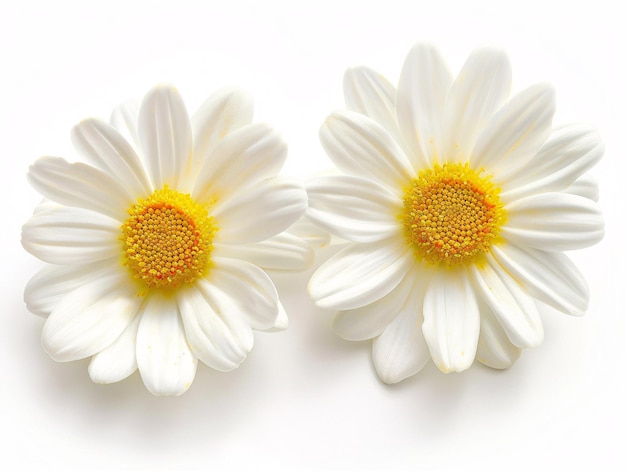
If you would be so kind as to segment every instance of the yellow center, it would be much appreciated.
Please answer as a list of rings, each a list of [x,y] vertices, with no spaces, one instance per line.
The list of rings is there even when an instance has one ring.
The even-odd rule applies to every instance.
[[[212,217],[208,213],[208,208],[194,201],[189,194],[183,194],[165,187],[156,191],[146,199],[141,199],[128,209],[129,218],[121,225],[124,260],[134,277],[142,281],[149,288],[163,289],[176,288],[183,284],[189,284],[206,273],[209,267],[213,238],[217,228]]]
[[[468,164],[445,164],[442,166],[436,165],[431,169],[422,170],[406,189],[402,217],[406,238],[413,247],[416,258],[430,263],[447,266],[464,265],[479,262],[481,258],[499,238],[500,229],[505,222],[506,214],[499,197],[500,190],[494,186],[489,176],[481,176],[481,171],[477,172],[470,168]]]

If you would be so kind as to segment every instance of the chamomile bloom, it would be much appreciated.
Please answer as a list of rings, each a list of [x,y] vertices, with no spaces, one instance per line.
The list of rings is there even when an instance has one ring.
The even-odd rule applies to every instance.
[[[303,268],[312,256],[310,247],[296,236],[283,232],[301,217],[307,205],[303,184],[278,174],[286,157],[286,144],[268,125],[252,123],[252,102],[246,94],[235,90],[223,90],[210,97],[191,119],[177,90],[164,84],[151,89],[139,107],[126,104],[112,114],[111,125],[97,119],[86,119],[71,131],[75,148],[88,163],[70,163],[59,157],[42,157],[29,168],[28,181],[46,198],[23,228],[22,241],[27,251],[50,264],[31,279],[24,293],[29,310],[46,318],[42,334],[43,347],[55,361],[71,361],[91,357],[88,372],[94,382],[109,383],[122,380],[138,369],[147,389],[155,395],[178,395],[186,391],[195,377],[198,360],[215,369],[228,372],[240,366],[253,346],[253,331],[286,328],[287,320],[274,285],[264,268]]]
[[[519,357],[521,349],[538,346],[544,337],[536,299],[570,315],[584,314],[590,297],[583,277],[563,251],[591,246],[603,237],[603,220],[597,200],[597,184],[585,174],[603,155],[603,145],[597,133],[587,126],[574,125],[552,128],[555,100],[554,90],[547,84],[534,85],[509,98],[512,71],[506,53],[486,46],[473,51],[455,79],[435,47],[418,43],[405,60],[397,89],[378,73],[363,67],[347,70],[343,88],[348,110],[332,113],[321,127],[320,136],[324,149],[342,174],[311,179],[308,185],[310,220],[350,243],[316,270],[309,283],[309,293],[318,306],[336,311],[332,325],[338,335],[349,340],[373,339],[373,361],[380,379],[392,384],[418,372],[430,358],[442,372],[463,371],[476,359],[494,368],[508,368]]]

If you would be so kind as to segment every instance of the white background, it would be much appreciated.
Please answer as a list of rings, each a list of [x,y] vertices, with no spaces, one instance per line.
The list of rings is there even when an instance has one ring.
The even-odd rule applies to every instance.
[[[21,470],[29,465],[59,469],[360,470],[379,469],[566,469],[576,465],[601,469],[625,469],[624,445],[626,340],[624,227],[625,89],[623,13],[607,1],[474,1],[468,2],[424,1],[284,2],[270,1],[140,2],[110,0],[97,3],[21,1],[0,6],[0,95],[2,246],[0,329],[0,468]],[[370,65],[396,83],[406,53],[419,39],[437,43],[455,72],[475,45],[490,41],[509,50],[513,67],[514,92],[540,80],[553,83],[557,90],[557,123],[580,121],[596,124],[605,139],[607,152],[594,174],[600,180],[607,235],[599,245],[572,255],[589,280],[593,299],[585,318],[572,318],[547,309],[543,311],[546,333],[543,347],[524,353],[514,368],[500,373],[478,365],[461,374],[443,375],[430,364],[417,376],[395,386],[382,385],[372,369],[369,344],[341,341],[329,329],[329,314],[311,306],[304,288],[308,275],[275,277],[290,318],[289,330],[277,334],[258,333],[250,358],[236,371],[225,375],[201,365],[190,391],[178,398],[151,397],[137,375],[109,387],[90,383],[84,361],[57,365],[40,348],[41,319],[26,311],[21,290],[41,264],[19,246],[20,228],[40,198],[25,180],[26,167],[40,154],[77,158],[68,139],[71,126],[88,115],[107,118],[115,105],[130,97],[140,98],[153,85],[164,80],[176,84],[192,111],[217,87],[238,84],[255,95],[256,120],[266,121],[282,132],[291,149],[285,173],[301,176],[330,166],[316,137],[320,124],[331,110],[343,107],[342,75],[348,65]]]

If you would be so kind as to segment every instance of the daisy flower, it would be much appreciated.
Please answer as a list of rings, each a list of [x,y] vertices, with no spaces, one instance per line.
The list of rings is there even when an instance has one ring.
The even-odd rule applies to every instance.
[[[563,251],[591,246],[603,237],[603,220],[597,200],[597,183],[584,174],[603,155],[603,145],[595,130],[581,124],[552,128],[555,100],[553,88],[545,83],[532,86],[510,98],[511,70],[507,54],[486,46],[473,51],[455,79],[437,50],[430,45],[418,44],[407,55],[397,89],[378,73],[364,67],[348,70],[343,81],[347,110],[332,113],[319,130],[323,147],[342,174],[311,179],[307,186],[311,221],[350,242],[315,271],[309,282],[309,292],[317,306],[338,311],[333,318],[333,329],[347,340],[373,339],[373,363],[382,382],[395,383],[418,372],[430,358],[442,372],[463,371],[476,359],[492,368],[507,368],[515,362],[523,348],[539,346],[544,336],[536,299],[570,315],[583,315],[588,305],[589,292],[583,277]]]
[[[178,90],[165,84],[151,89],[139,107],[127,104],[114,111],[110,124],[90,118],[73,127],[72,140],[77,152],[90,163],[70,163],[59,157],[42,157],[29,168],[28,181],[46,198],[23,228],[22,243],[26,250],[50,265],[34,276],[25,289],[25,301],[31,312],[47,317],[42,334],[42,346],[54,360],[65,362],[91,357],[88,370],[92,380],[99,383],[117,382],[138,370],[147,389],[155,395],[179,395],[187,390],[195,377],[198,360],[219,371],[232,371],[244,361],[253,344],[253,330],[285,329],[287,320],[275,287],[264,268],[302,268],[311,257],[311,249],[296,236],[282,232],[299,219],[306,209],[306,192],[299,182],[277,175],[286,157],[286,146],[278,134],[265,124],[252,124],[252,102],[246,94],[235,90],[223,90],[210,97],[190,119]]]

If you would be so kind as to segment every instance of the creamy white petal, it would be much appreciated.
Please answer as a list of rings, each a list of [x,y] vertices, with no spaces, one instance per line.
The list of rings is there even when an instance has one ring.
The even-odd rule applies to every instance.
[[[187,340],[190,347],[199,360],[211,367],[220,371],[230,371],[238,367],[246,358],[253,345],[253,338],[251,329],[244,321],[237,311],[232,300],[224,297],[221,293],[216,293],[206,280],[198,280],[196,287],[182,291],[177,294],[178,302]]]
[[[470,367],[474,360],[480,331],[480,316],[476,297],[465,270],[454,271],[443,270],[433,274],[425,294],[423,310],[424,321],[422,326],[422,330],[433,360],[436,366],[445,373],[462,371]]]
[[[238,258],[252,263],[266,270],[303,270],[308,268],[312,265],[314,258],[314,252],[311,246],[307,242],[296,236],[289,233],[282,233],[263,241],[250,244],[228,245],[230,244],[216,244],[214,254],[217,255],[230,258]]]
[[[122,221],[126,219],[126,210],[134,200],[131,194],[115,180],[104,172],[82,163],[69,163],[62,158],[52,157],[44,157],[37,160],[30,168],[27,177],[32,186],[45,197],[59,204],[93,210]]]
[[[36,212],[22,228],[22,245],[29,252],[44,261],[49,263],[69,265],[86,264],[118,256],[122,251],[119,243],[120,231],[120,223],[102,214],[87,210],[63,206]]]
[[[310,296],[317,305],[323,308],[337,310],[348,310],[362,307],[378,300],[392,291],[400,282],[414,264],[414,259],[408,246],[401,240],[392,239],[379,242],[366,244],[351,244],[334,255],[318,268],[309,281],[308,287]]]
[[[396,89],[387,79],[377,72],[369,68],[361,66],[348,69],[344,75],[343,86],[345,101],[348,109],[369,116],[386,129],[397,142],[401,141],[399,130],[396,120],[396,111],[395,107],[396,95]]]
[[[485,168],[487,172],[494,175],[494,180],[498,183],[505,182],[531,161],[534,156],[550,135],[552,118],[555,111],[555,94],[551,85],[539,84],[530,87],[516,95],[499,110],[492,118],[479,136],[471,154],[470,161],[474,168]]]
[[[566,193],[581,196],[595,202],[599,202],[599,185],[597,180],[592,176],[587,173],[576,180],[569,186],[563,190]]]
[[[335,333],[346,340],[358,341],[371,339],[380,335],[389,323],[393,319],[404,309],[408,302],[408,298],[412,295],[416,287],[415,277],[409,272],[390,293],[372,303],[356,309],[339,311],[332,317],[332,327]],[[416,293],[423,297],[423,290]],[[421,312],[421,305],[419,311]]]
[[[196,112],[191,119],[194,143],[194,155],[200,158],[208,158],[215,147],[221,140],[232,132],[251,123],[253,118],[253,104],[252,97],[243,91],[232,88],[224,88],[210,96]]]
[[[112,267],[108,272],[95,274],[80,286],[66,295],[50,314],[42,330],[42,344],[47,353],[56,361],[72,361],[88,357],[101,351],[113,343],[130,323],[136,315],[141,303],[132,284],[128,284],[128,276],[117,267]]]
[[[445,105],[441,161],[456,162],[466,162],[479,134],[493,115],[505,102],[510,92],[511,84],[511,66],[507,55],[504,51],[488,47],[481,47],[472,52],[453,83]]]
[[[229,304],[228,312],[232,315],[245,319],[246,323],[256,330],[266,330],[275,326],[280,312],[280,304],[275,286],[268,274],[254,264],[241,260],[219,257],[214,257],[214,266],[206,282],[200,285],[204,292],[209,293],[215,298]]]
[[[159,85],[150,90],[144,99],[139,110],[138,127],[138,135],[141,149],[153,186],[158,189],[166,185],[181,191],[188,191],[193,178],[190,174],[192,162],[192,141],[191,126],[185,105],[179,93],[174,87],[167,85]]]
[[[528,165],[513,175],[505,182],[501,197],[506,201],[511,201],[530,195],[543,192],[561,191],[573,184],[576,180],[582,176],[599,161],[604,153],[605,146],[596,130],[586,125],[568,125],[554,129],[548,139]]]
[[[517,281],[512,278],[498,263],[492,256],[488,256],[487,262],[479,268],[475,264],[472,268],[473,279],[480,295],[502,327],[507,336],[515,346],[522,348],[539,346],[543,339],[543,326],[535,302],[523,289]]]
[[[505,207],[507,214],[507,222],[502,228],[502,235],[509,240],[521,246],[526,246],[549,251],[560,251],[584,248],[594,244],[601,240],[604,234],[604,222],[600,208],[596,202],[581,196],[556,192],[533,195],[513,202]]]
[[[570,259],[564,254],[557,252],[546,252],[529,248],[523,248],[509,243],[504,245],[494,245],[491,250],[499,264],[534,297],[565,313],[573,315],[583,315],[588,306],[589,292],[585,279]]]
[[[320,249],[328,246],[331,242],[331,234],[311,221],[306,215],[301,218],[288,229],[289,233],[294,235],[306,243],[311,247],[315,249]]]
[[[305,212],[307,205],[306,191],[301,183],[293,179],[281,176],[277,176],[263,180],[252,186],[238,193],[223,204],[216,204],[213,213],[219,229],[215,239],[215,243],[242,244],[257,242],[270,238],[282,232],[298,220]]]
[[[210,156],[206,158],[198,173],[192,195],[197,201],[206,201],[217,200],[222,203],[228,200],[236,191],[240,191],[260,181],[265,178],[275,176],[283,166],[287,153],[287,147],[280,135],[264,124],[252,124],[234,131],[220,141],[213,150]]]
[[[104,270],[105,272],[110,269],[109,262],[104,263],[83,265],[66,266],[48,265],[42,269],[30,279],[25,288],[24,293],[24,300],[29,311],[35,314],[46,318],[52,310],[58,305],[65,295],[82,285],[86,281],[93,278],[97,278],[98,274]]]
[[[411,177],[411,166],[403,151],[389,133],[379,124],[372,119],[359,113],[348,111],[338,111],[328,117],[320,129],[320,140],[326,152],[336,165],[343,171],[349,174],[364,177],[375,181],[385,186],[391,191],[397,194],[401,194],[404,186]]]
[[[280,301],[278,303],[279,313],[274,324],[271,328],[266,330],[268,332],[275,332],[285,330],[288,326],[288,317],[284,308],[284,307]]]
[[[423,320],[422,309],[424,299],[422,289],[411,293],[397,316],[392,320],[379,337],[374,339],[372,352],[374,365],[380,379],[387,384],[394,384],[419,372],[430,359],[430,353],[422,332],[422,324]]]
[[[135,100],[128,100],[115,108],[110,117],[110,123],[135,149],[139,149],[139,142],[138,138],[137,127],[139,112],[139,102]]]
[[[433,46],[426,44],[417,44],[409,53],[406,59],[400,76],[396,106],[398,124],[410,153],[410,157],[415,168],[419,169],[430,166],[435,160],[442,161],[442,148],[441,144],[443,115],[445,104],[452,82],[452,75],[439,51]]]
[[[137,334],[137,349],[136,353],[138,368],[145,386],[153,395],[179,395],[185,392],[192,384],[197,368],[197,360],[186,341],[184,328],[179,313],[175,298],[153,294],[147,301],[142,314]]]
[[[306,216],[324,229],[338,236],[354,242],[373,242],[385,239],[400,234],[403,229],[398,217],[402,209],[402,200],[373,181],[359,177],[344,175],[322,177],[310,179],[306,186],[309,204]]]
[[[109,346],[92,357],[88,369],[89,377],[96,383],[107,384],[120,381],[128,377],[137,369],[136,352],[136,341],[138,328],[141,318],[138,314],[117,339]]]
[[[512,344],[499,322],[496,319],[490,308],[484,303],[479,303],[481,316],[480,323],[480,334],[476,357],[478,361],[492,368],[499,369],[506,369],[513,365],[521,355],[521,349]]]

